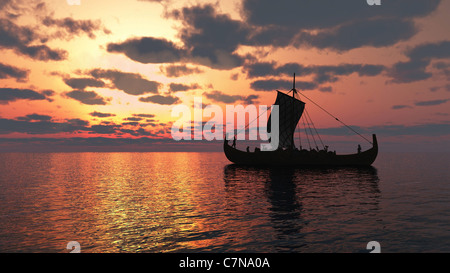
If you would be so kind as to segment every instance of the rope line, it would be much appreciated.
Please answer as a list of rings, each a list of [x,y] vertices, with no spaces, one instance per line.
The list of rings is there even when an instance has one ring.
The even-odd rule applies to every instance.
[[[301,118],[304,125],[305,133],[309,148],[311,151],[311,147],[309,139],[308,134],[306,127],[306,125],[304,119],[305,119],[302,115],[302,118]]]
[[[306,110],[305,108],[305,112],[307,116],[307,117],[310,121],[311,125],[312,123],[313,128],[321,143],[323,148],[325,149],[325,146],[320,136],[320,135],[317,130],[309,114]]]
[[[318,146],[313,132],[311,128],[310,123],[307,116],[305,116],[305,117],[308,127],[309,130],[315,146],[316,148],[317,150],[318,148]]]
[[[246,127],[241,129],[235,133],[237,134],[235,135],[238,135],[242,130],[246,130],[250,125],[251,124],[255,121],[257,120],[264,114],[268,111],[269,107],[267,107],[258,117],[254,119],[246,125]],[[268,129],[267,127],[266,130]]]
[[[346,124],[333,115],[316,103],[304,95],[305,94],[299,93],[301,95],[307,99],[315,105],[321,109],[336,120],[352,131],[356,134],[358,135],[371,144],[373,144],[372,142],[367,139],[367,138],[362,135]]]
[[[300,123],[297,124],[298,132],[298,136],[300,148],[300,150],[302,149],[301,134],[301,132]]]

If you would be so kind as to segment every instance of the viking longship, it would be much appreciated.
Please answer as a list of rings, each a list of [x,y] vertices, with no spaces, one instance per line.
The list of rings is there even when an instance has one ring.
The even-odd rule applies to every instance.
[[[236,164],[274,166],[278,165],[285,166],[371,166],[376,159],[378,152],[378,142],[375,134],[372,135],[372,141],[370,141],[317,104],[311,100],[310,101],[330,115],[336,120],[363,138],[371,144],[372,148],[362,152],[359,144],[357,153],[351,154],[338,154],[328,150],[328,146],[323,145],[323,149],[319,149],[318,145],[314,148],[305,149],[302,147],[296,147],[294,140],[294,134],[301,117],[305,112],[305,107],[306,103],[300,99],[299,93],[295,87],[295,73],[294,75],[293,88],[286,93],[277,90],[277,96],[274,105],[278,105],[279,112],[279,128],[278,147],[269,151],[262,150],[257,148],[253,151],[248,150],[244,151],[237,149],[235,144],[236,138],[230,146],[230,140],[225,139],[223,149],[228,160]],[[272,113],[267,121],[267,130],[270,134]],[[306,110],[306,119],[308,124],[313,123]],[[314,126],[314,130],[310,129],[311,136],[313,131],[318,132]],[[287,94],[292,91],[292,95]],[[309,131],[305,127],[305,132]],[[320,142],[322,141],[318,133]]]

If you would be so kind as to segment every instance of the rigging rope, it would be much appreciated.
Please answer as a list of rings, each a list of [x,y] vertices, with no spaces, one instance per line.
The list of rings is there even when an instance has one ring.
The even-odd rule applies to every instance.
[[[311,125],[312,123],[313,128],[321,143],[323,148],[325,149],[325,146],[320,136],[320,135],[317,130],[311,118],[306,109],[305,108],[305,112],[307,116],[307,117],[310,121]]]
[[[309,130],[315,146],[318,151],[318,146],[313,132],[312,130],[307,116],[305,116],[305,117],[308,127]]]
[[[300,150],[302,149],[301,134],[301,132],[300,123],[297,123],[298,132],[298,136],[299,142]]]
[[[333,115],[316,103],[304,95],[305,94],[299,93],[301,95],[307,99],[315,105],[321,109],[336,120],[355,133],[371,144],[373,144],[373,143],[359,133],[349,126],[347,125],[343,122]]]
[[[262,115],[268,111],[269,107],[266,107],[266,108],[258,117],[254,119],[250,122],[247,124],[245,128],[241,129],[240,130],[236,132],[236,136],[237,135],[243,130],[246,130],[250,125],[252,123],[256,120],[258,120]],[[266,130],[268,129],[267,127]]]
[[[311,151],[311,147],[309,139],[308,134],[306,127],[305,121],[303,120],[305,119],[302,115],[302,121],[304,125],[305,133],[307,140],[309,148]]]

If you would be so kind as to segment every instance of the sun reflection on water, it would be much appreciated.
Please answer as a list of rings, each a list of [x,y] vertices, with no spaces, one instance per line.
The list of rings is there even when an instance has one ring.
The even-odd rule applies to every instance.
[[[2,187],[6,190],[0,195],[5,206],[1,209],[1,216],[9,220],[1,226],[0,234],[8,234],[10,239],[1,241],[0,249],[7,251],[67,252],[65,245],[70,241],[79,241],[82,252],[120,252],[261,251],[300,251],[307,248],[308,242],[325,235],[316,229],[319,224],[326,229],[329,238],[339,237],[332,225],[365,229],[364,225],[353,225],[358,213],[372,212],[376,217],[379,197],[376,170],[309,170],[256,168],[227,165],[226,159],[215,153],[55,153],[51,154],[8,154],[8,161],[3,163]],[[334,219],[333,213],[339,214],[341,218]],[[7,240],[14,241],[17,245],[9,245]],[[341,220],[348,216],[347,222]]]

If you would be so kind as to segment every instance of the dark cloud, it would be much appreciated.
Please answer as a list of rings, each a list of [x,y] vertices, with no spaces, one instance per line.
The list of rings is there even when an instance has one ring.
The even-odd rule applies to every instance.
[[[1,10],[6,6],[10,4],[12,0],[3,0],[1,1],[0,2],[0,10]]]
[[[160,68],[161,72],[162,72],[168,77],[177,77],[195,74],[204,72],[200,69],[196,67],[187,67],[189,66],[182,64],[184,65],[170,65],[163,67],[162,65]]]
[[[59,122],[47,120],[22,120],[4,119],[0,119],[0,134],[5,134],[17,132],[31,134],[47,134],[68,133],[85,132],[91,134],[98,134],[111,135],[120,134],[122,129],[120,125],[112,124],[100,124],[89,126],[89,122],[79,119],[68,119],[63,122]],[[139,135],[135,131],[133,135]]]
[[[412,108],[411,106],[407,105],[394,105],[393,104],[392,109],[396,110],[408,108]]]
[[[219,91],[211,91],[213,92],[205,93],[204,92],[204,96],[209,99],[218,102],[229,103],[233,103],[237,101],[242,100],[244,97],[240,95],[231,95],[225,94]]]
[[[286,90],[290,90],[293,86],[293,82],[291,81],[285,80],[270,79],[266,80],[257,80],[252,82],[250,86],[253,90],[258,91],[273,91],[279,89]],[[296,88],[300,90],[312,90],[317,88],[318,87],[317,83],[313,82],[301,81],[296,81]]]
[[[439,90],[441,87],[437,86],[433,86],[435,87],[430,87],[429,89],[431,92],[435,92]]]
[[[204,93],[204,96],[209,99],[216,102],[229,103],[234,103],[240,101],[244,103],[245,104],[254,104],[256,99],[260,98],[259,97],[258,95],[251,95],[247,96],[237,95],[231,95],[223,93],[219,91],[214,91],[210,92]]]
[[[73,119],[68,119],[65,121],[73,125],[78,126],[88,126],[89,124],[89,122],[84,120],[78,119],[80,118],[77,118]]]
[[[328,82],[336,82],[340,76],[347,76],[356,73],[360,76],[375,76],[380,74],[387,69],[381,65],[359,64],[320,65],[314,65],[306,66],[296,63],[289,63],[279,66],[274,62],[256,62],[252,63],[246,63],[243,68],[249,78],[272,76],[292,76],[294,72],[298,76],[307,76],[312,75],[315,82],[320,84]],[[284,84],[284,82],[274,82],[274,85],[280,85],[280,83]],[[313,85],[306,84],[306,89],[313,86]]]
[[[13,133],[23,133],[33,135],[69,133],[75,134],[80,133],[96,134],[113,136],[117,137],[126,135],[128,134],[134,136],[148,136],[157,137],[162,134],[166,134],[166,129],[162,128],[159,126],[164,126],[167,124],[162,124],[154,123],[153,120],[143,125],[144,126],[159,127],[154,131],[149,131],[142,128],[138,122],[127,122],[120,124],[116,124],[112,122],[103,122],[99,124],[90,125],[88,121],[77,118],[58,120],[48,115],[34,114],[30,114],[25,116],[14,119],[4,119],[0,118],[0,135],[3,135]],[[135,114],[143,116],[139,118],[135,117],[134,119],[141,119],[155,116],[151,114]],[[134,129],[124,128],[124,126],[129,126],[140,127]],[[101,115],[95,114],[92,116],[106,116],[100,112]],[[65,138],[56,138],[60,141],[64,141]],[[86,138],[87,142],[95,138]],[[134,120],[131,117],[127,120]]]
[[[328,28],[358,20],[363,20],[384,17],[392,18],[393,17],[406,18],[423,17],[435,10],[441,1],[437,0],[424,1],[418,0],[407,0],[387,1],[383,2],[381,6],[373,7],[368,5],[366,1],[355,0],[339,1],[330,0],[312,1],[304,1],[280,0],[275,4],[270,0],[243,0],[243,8],[247,21],[252,24],[262,26],[290,26],[298,28],[315,29],[319,29]]]
[[[91,134],[121,136],[125,134],[129,134],[135,136],[156,136],[165,133],[160,131],[151,132],[142,128],[132,129],[126,129],[122,126],[136,126],[140,124],[137,122],[132,122],[124,123],[119,125],[112,122],[92,125],[90,125],[88,121],[76,118],[74,119],[68,119],[61,121],[57,121],[52,117],[47,115],[31,114],[24,117],[19,117],[16,119],[0,119],[0,135],[15,133],[24,133],[32,135],[68,133],[79,133],[81,132]],[[149,123],[146,125],[155,125],[151,127],[156,127],[157,124]]]
[[[365,1],[356,0],[342,1],[327,0],[319,1],[299,1],[283,0],[275,2],[268,0],[244,0],[242,5],[246,22],[255,27],[259,27],[255,33],[252,42],[257,45],[287,46],[292,44],[296,46],[312,46],[320,48],[328,48],[338,50],[348,50],[363,46],[373,46],[377,47],[391,45],[411,37],[417,32],[412,19],[425,16],[436,10],[441,1],[437,0],[427,1],[415,0],[411,1],[407,0],[390,1],[376,7],[369,6]]]
[[[433,63],[432,67],[442,72],[442,74],[446,76],[448,82],[449,80],[450,82],[450,63],[441,61],[439,62]]]
[[[401,41],[407,40],[416,34],[417,30],[413,22],[409,20],[405,21],[401,19],[387,18],[389,19],[376,19],[352,23],[313,34],[309,32],[302,32],[294,43],[295,47],[309,46],[321,49],[332,49],[340,51],[347,51],[352,49],[366,46],[381,47],[393,45]]]
[[[251,104],[256,104],[257,102],[258,97],[259,99],[259,95],[252,95],[254,94],[247,96],[241,101],[245,102],[243,103],[248,105]]]
[[[5,88],[0,88],[0,104],[7,104],[14,101],[23,99],[28,100],[44,100],[53,101],[50,97],[54,95],[55,92],[51,90],[46,90],[38,92],[33,90],[27,89]]]
[[[320,86],[319,91],[324,92],[332,92],[333,88],[331,86],[327,86],[325,87],[321,87]]]
[[[0,119],[0,134],[7,134],[16,132],[20,133],[35,134],[47,134],[68,133],[72,133],[78,131],[85,131],[86,129],[85,124],[81,125],[74,122],[56,122],[48,120],[22,120],[4,119]]]
[[[0,79],[13,78],[17,80],[18,81],[22,82],[28,79],[29,70],[22,69],[12,66],[6,64],[0,63]]]
[[[275,76],[280,74],[280,70],[275,68],[276,64],[275,62],[254,62],[252,63],[246,63],[243,68],[243,70],[247,73],[247,77],[250,78],[260,77],[271,76]],[[298,66],[294,68],[293,67],[293,71],[299,71],[300,64],[295,64]]]
[[[186,7],[179,11],[175,11],[172,15],[177,19],[182,21],[184,25],[180,35],[181,39],[187,47],[191,48],[190,53],[192,59],[203,65],[219,69],[229,69],[240,66],[243,62],[243,58],[235,53],[238,46],[244,42],[247,38],[249,31],[241,21],[231,19],[231,17],[225,14],[218,14],[212,5]]]
[[[311,68],[314,74],[314,80],[319,83],[334,82],[338,81],[340,76],[347,76],[356,73],[360,76],[376,76],[382,73],[386,68],[381,65],[357,64],[339,64],[341,65],[329,66],[312,66]]]
[[[450,58],[450,41],[442,41],[435,43],[428,43],[416,46],[405,53],[409,60],[405,62],[399,62],[393,65],[388,74],[392,78],[391,82],[398,83],[406,83],[429,79],[433,74],[427,70],[427,68],[433,60],[447,59]],[[438,69],[445,69],[445,67],[435,66]]]
[[[200,88],[200,85],[196,84],[196,83],[188,85],[184,84],[176,83],[171,83],[169,86],[169,90],[172,92],[186,91],[198,89]]]
[[[250,86],[253,90],[262,91],[272,91],[278,89],[290,89],[290,87],[292,87],[292,81],[282,80],[268,79],[270,80],[259,80],[252,82]]]
[[[101,30],[105,33],[110,33],[110,31],[102,26],[101,20],[76,20],[70,17],[59,19],[55,19],[47,15],[42,21],[43,25],[50,27],[54,26],[64,30],[64,32],[58,31],[58,38],[71,38],[75,35],[78,36],[84,34],[88,35],[92,40],[96,37],[94,32]]]
[[[6,137],[0,138],[0,150],[10,152],[62,152],[66,151],[75,152],[88,152],[99,151],[103,152],[122,151],[196,151],[222,151],[223,142],[217,141],[196,141],[195,143],[191,141],[175,141],[162,130],[141,132],[150,136],[137,135],[138,130],[133,130],[117,127],[115,138],[108,135],[85,137],[68,137],[64,138],[44,137],[10,138]],[[434,122],[433,124],[415,125],[410,126],[398,125],[376,126],[365,128],[357,128],[363,132],[369,134],[376,132],[379,137],[386,136],[417,136],[436,137],[430,142],[421,143],[419,146],[426,146],[428,151],[433,146],[437,151],[447,144],[443,139],[450,134],[450,127],[448,123],[439,124]],[[348,128],[341,127],[339,128],[323,128],[318,130],[321,134],[341,136],[349,136]],[[4,123],[0,118],[0,133],[3,133]],[[402,147],[401,143],[397,142],[394,147]],[[125,137],[133,134],[139,137]],[[30,128],[27,124],[23,124],[24,128]],[[416,142],[413,148],[418,147]],[[39,128],[38,124],[33,128]],[[438,142],[435,146],[431,144]]]
[[[153,114],[133,114],[133,116],[138,117],[149,118],[153,118],[156,116]]]
[[[444,116],[446,117],[450,116],[450,113],[446,113],[438,112],[433,115],[440,116]]]
[[[36,42],[40,43],[42,37],[36,33],[34,29],[24,26],[19,26],[7,19],[0,19],[0,48],[12,49],[18,54],[27,56],[34,59],[44,61],[56,61],[65,60],[67,57],[67,51],[59,49],[52,49],[43,43],[36,45]]]
[[[133,121],[140,121],[144,119],[141,117],[133,116],[135,117],[130,117],[124,118],[124,120]]]
[[[106,105],[109,100],[102,97],[97,94],[96,92],[92,91],[76,90],[71,91],[65,93],[65,96],[76,100],[83,104],[94,105]]]
[[[35,41],[39,40],[40,37],[38,35],[32,28],[25,26],[19,26],[14,23],[10,20],[4,19],[0,19],[0,32],[1,34],[0,45],[4,47],[25,46]]]
[[[318,86],[316,82],[302,81],[296,81],[295,83],[295,87],[300,90],[313,90],[317,88]]]
[[[142,37],[140,38],[132,38],[120,43],[111,43],[107,45],[107,51],[113,53],[123,53],[132,60],[143,63],[169,63],[178,62],[184,58],[187,54],[186,50],[179,48],[173,43],[165,39],[149,37]]]
[[[59,19],[53,18],[54,11],[49,9],[45,1],[8,1],[7,5],[4,0],[2,0],[2,14],[0,14],[0,48],[11,49],[17,54],[26,56],[36,60],[47,61],[57,61],[66,60],[68,56],[68,51],[61,49],[51,48],[46,42],[56,38],[69,40],[76,36],[85,34],[94,39],[97,31],[102,31],[107,34],[111,32],[108,29],[104,28],[99,20],[78,20],[68,17]],[[24,22],[30,23],[37,22],[34,26],[22,25],[18,24],[20,17],[28,17]]]
[[[449,69],[450,67],[450,63],[442,62],[438,62],[434,64],[433,63],[433,67],[437,69]]]
[[[424,44],[417,46],[412,49],[408,51],[407,56],[412,59],[415,60],[428,60],[444,58],[449,58],[450,56],[450,41],[440,41],[442,42]]]
[[[389,72],[389,76],[393,78],[393,80],[389,82],[398,83],[406,83],[418,81],[427,79],[431,77],[432,73],[426,71],[426,67],[429,65],[429,61],[423,60],[411,60],[407,62],[399,62],[393,65]]]
[[[40,92],[42,94],[47,97],[48,97],[52,96],[56,94],[56,92],[52,90],[44,90]],[[47,98],[47,100],[52,101],[51,99]]]
[[[19,117],[15,118],[18,120],[29,121],[49,121],[53,118],[51,116],[45,115],[34,114],[30,114],[23,117]]]
[[[217,13],[212,5],[199,6],[187,7],[173,12],[168,16],[181,21],[183,26],[180,32],[180,38],[183,42],[183,46],[177,46],[173,42],[160,38],[146,37],[134,38],[118,43],[110,43],[107,47],[108,52],[115,53],[123,53],[131,59],[143,63],[164,63],[187,62],[198,64],[217,69],[230,69],[241,66],[244,62],[244,58],[235,53],[238,47],[246,41],[249,31],[241,21],[231,19],[228,15]]]
[[[311,2],[306,0],[293,1],[289,0],[283,0],[275,2],[268,0],[244,0],[242,4],[242,13],[244,17],[244,21],[235,20],[226,14],[221,14],[216,11],[214,5],[200,5],[188,7],[172,12],[170,16],[181,21],[184,25],[180,32],[180,37],[189,54],[190,61],[214,68],[221,69],[228,69],[242,65],[244,57],[235,54],[240,45],[284,47],[292,45],[297,47],[308,46],[344,51],[365,46],[379,47],[392,45],[410,38],[419,31],[414,24],[413,19],[425,16],[436,10],[441,1],[437,0],[426,1],[418,0],[400,0],[388,3],[375,8],[360,0],[340,1],[328,0]]]
[[[54,50],[45,45],[38,45],[36,46],[19,46],[18,49],[20,53],[27,56],[37,60],[46,61],[59,61],[67,59],[67,51],[58,49]]]
[[[443,104],[449,101],[450,101],[450,99],[439,99],[437,100],[421,101],[415,103],[416,106],[433,106]]]
[[[154,95],[152,96],[139,98],[139,101],[144,102],[159,104],[164,105],[169,105],[176,104],[180,102],[180,100],[178,97],[170,96]]]
[[[195,152],[204,151],[222,151],[223,147],[223,143],[219,141],[196,141],[195,143],[191,141],[176,141],[171,138],[164,137],[160,131],[146,132],[151,136],[135,137],[128,137],[124,132],[122,137],[95,136],[87,138],[83,137],[53,138],[46,137],[12,138],[0,138],[0,150],[8,152],[101,152],[128,152],[133,151],[140,152],[144,151],[149,152],[153,152],[158,151],[163,152],[172,151],[182,152],[191,151]]]
[[[293,39],[298,36],[299,29],[297,28],[282,26],[278,26],[270,25],[272,26],[256,27],[252,27],[249,33],[247,40],[242,44],[253,46],[263,46],[282,47],[286,47],[293,44],[295,40]]]
[[[106,125],[100,124],[98,125],[92,125],[89,129],[89,133],[96,134],[115,134],[118,127],[117,125]]]
[[[155,127],[159,125],[161,125],[153,122],[148,122],[146,123],[142,123],[141,126],[146,127],[148,126]]]
[[[157,136],[157,134],[150,132],[142,128],[138,128],[137,130],[124,129],[120,129],[120,133],[121,132],[125,134],[129,134],[135,136]]]
[[[141,123],[137,122],[125,122],[121,124],[124,126],[137,126]]]
[[[64,81],[67,85],[74,89],[78,89],[81,90],[86,88],[87,87],[104,87],[105,85],[106,84],[102,81],[97,79],[89,78],[65,78]]]
[[[117,115],[110,113],[103,113],[95,111],[93,112],[91,112],[90,115],[94,117],[104,118],[107,117],[112,117]]]
[[[128,94],[133,95],[140,95],[150,93],[158,93],[158,90],[161,85],[161,83],[155,81],[151,81],[144,78],[139,74],[135,73],[124,72],[117,70],[113,70],[94,69],[88,72],[88,74],[97,79],[107,79],[111,81],[113,85],[112,87],[123,91]]]
[[[73,147],[77,149],[82,146],[91,147],[95,146],[99,147],[108,146],[107,148],[116,147],[132,144],[140,145],[147,144],[158,144],[156,145],[172,143],[175,144],[183,143],[183,141],[176,141],[171,138],[167,138],[161,139],[144,137],[140,138],[120,138],[98,137],[83,138],[79,137],[74,137],[72,138],[60,138],[56,139],[54,138],[31,138],[23,139],[9,138],[0,138],[0,144],[11,143],[18,143],[22,144],[31,143],[46,143],[49,147],[57,145],[65,145]]]

